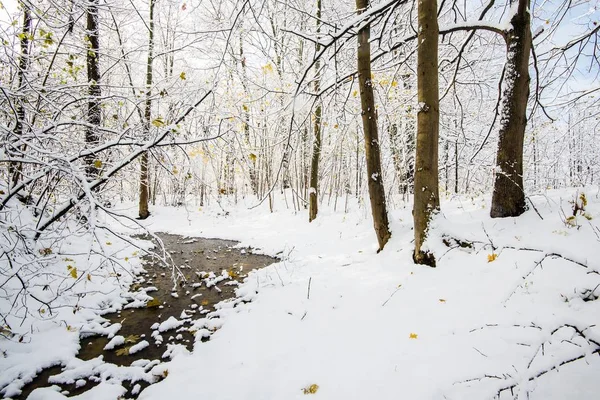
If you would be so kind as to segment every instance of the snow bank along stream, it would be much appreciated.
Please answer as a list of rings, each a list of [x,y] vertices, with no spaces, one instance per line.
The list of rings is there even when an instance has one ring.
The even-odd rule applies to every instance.
[[[83,393],[99,383],[103,368],[101,364],[110,364],[118,366],[130,366],[147,372],[162,360],[175,354],[185,348],[192,350],[195,332],[191,328],[191,323],[212,311],[218,302],[235,297],[235,287],[252,269],[261,268],[278,261],[278,259],[253,253],[251,248],[233,248],[238,242],[217,239],[193,238],[170,234],[158,233],[174,264],[180,268],[174,271],[148,256],[144,258],[146,272],[140,275],[130,289],[131,301],[118,313],[103,315],[118,329],[107,336],[95,336],[85,337],[85,332],[81,333],[81,349],[77,357],[82,361],[82,368],[66,370],[61,365],[43,370],[34,380],[24,388],[20,398],[25,399],[34,389],[58,384],[64,394],[73,395]],[[131,371],[131,377],[124,376],[123,386],[128,389],[127,398],[135,397],[149,382],[135,379],[139,372]],[[60,379],[68,372],[74,373],[72,379]],[[211,332],[207,332],[201,340],[208,340]],[[174,285],[173,272],[179,277]]]

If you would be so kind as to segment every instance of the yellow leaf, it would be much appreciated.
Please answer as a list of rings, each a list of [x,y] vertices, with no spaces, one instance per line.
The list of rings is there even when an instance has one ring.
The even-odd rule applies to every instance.
[[[69,273],[75,280],[77,277],[77,269],[74,267],[70,265],[68,265],[67,268],[69,272]]]
[[[311,384],[311,385],[305,388],[303,388],[303,392],[305,395],[310,394],[314,394],[318,391],[319,387],[317,384]]]
[[[107,240],[106,245],[110,245],[109,246],[113,244],[109,241],[108,242]]]
[[[140,253],[137,251],[136,251],[132,253],[132,256],[135,257]]]
[[[102,167],[103,164],[101,160],[95,160],[94,163],[94,167],[98,169]]]
[[[492,254],[487,255],[488,263],[495,261],[498,256],[496,253],[492,253]]]
[[[254,153],[250,153],[249,156],[250,160],[255,161],[256,161],[257,157]]]
[[[180,77],[181,80],[186,80],[186,74],[185,72],[181,72],[179,77]]]
[[[444,299],[439,299],[439,302],[442,303],[446,303],[446,300]]]
[[[247,111],[246,112],[249,110],[248,106],[244,104],[243,106],[242,104],[243,111]]]
[[[162,304],[161,303],[158,299],[154,298],[153,299],[147,302],[146,307],[149,308],[153,308],[158,307]]]
[[[271,63],[267,63],[266,65],[262,67],[263,74],[265,74],[273,72],[273,67]]]
[[[352,92],[352,96],[355,97],[356,97],[358,93],[357,90],[355,90]]]
[[[410,333],[409,338],[412,339],[417,339],[418,337],[419,336],[415,333]]]
[[[125,257],[124,260],[124,261],[128,262],[129,261],[129,257]]]
[[[152,125],[154,125],[156,127],[161,127],[165,125],[164,121],[160,116],[152,121]]]
[[[131,346],[127,346],[129,347],[124,347],[117,350],[116,351],[116,355],[119,356],[124,356],[129,355],[129,351]]]
[[[394,79],[391,83],[392,88],[393,87],[396,87],[398,84],[399,83],[395,80]]]
[[[135,343],[139,340],[140,336],[138,335],[129,335],[124,339],[125,343]]]
[[[91,274],[88,273],[87,276],[87,280],[90,281],[91,281]]]

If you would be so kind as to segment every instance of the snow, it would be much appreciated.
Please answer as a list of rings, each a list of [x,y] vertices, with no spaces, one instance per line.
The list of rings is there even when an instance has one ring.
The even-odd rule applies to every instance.
[[[152,228],[175,233],[241,240],[240,247],[255,246],[272,255],[283,251],[284,261],[251,273],[238,290],[238,295],[252,303],[228,302],[193,324],[197,339],[211,335],[211,341],[196,344],[193,353],[178,356],[164,366],[169,370],[168,378],[142,391],[140,399],[155,399],[198,392],[211,399],[248,398],[275,399],[304,397],[302,390],[314,383],[320,385],[317,395],[327,399],[372,398],[375,393],[378,399],[417,398],[479,399],[492,397],[504,386],[519,383],[515,393],[535,399],[595,399],[600,386],[594,377],[600,372],[599,357],[588,355],[595,347],[568,327],[553,331],[568,322],[594,338],[600,335],[596,325],[600,311],[599,301],[583,302],[577,293],[600,284],[598,274],[600,251],[592,226],[582,222],[580,228],[568,228],[561,219],[560,208],[567,210],[575,189],[532,198],[544,220],[531,210],[518,219],[489,219],[489,198],[463,198],[442,204],[442,212],[433,225],[427,245],[439,260],[436,270],[411,263],[412,239],[410,207],[391,213],[393,237],[382,253],[376,254],[377,246],[369,218],[356,211],[346,214],[323,210],[312,224],[304,223],[305,215],[282,210],[272,215],[239,209],[230,210],[227,223],[205,211],[190,215],[172,209],[156,208]],[[534,375],[568,358],[587,353],[585,361],[569,364],[529,382]],[[592,224],[600,217],[598,188],[587,189]],[[474,242],[472,249],[443,245],[444,237]],[[554,252],[587,265],[588,269],[561,258],[548,256],[538,265],[544,255]],[[487,259],[492,252],[498,255],[491,263]],[[236,386],[226,383],[234,375]],[[537,351],[544,343],[545,355]],[[485,374],[503,379],[485,378]]]
[[[178,320],[174,317],[172,316],[160,324],[158,328],[158,332],[163,332],[177,328],[184,324],[184,322]]]
[[[149,342],[145,340],[144,340],[130,347],[129,352],[130,355],[140,351],[149,346]]]
[[[227,207],[228,215],[205,206],[200,212],[156,206],[146,223],[152,230],[196,237],[216,237],[240,241],[239,249],[251,247],[281,257],[282,261],[252,272],[235,290],[239,298],[219,303],[214,310],[190,315],[189,311],[153,325],[152,339],[163,341],[160,333],[171,331],[174,337],[189,329],[197,339],[192,353],[180,345],[169,345],[161,363],[144,359],[127,368],[108,364],[100,357],[86,361],[77,360],[78,332],[115,334],[116,326],[107,325],[96,312],[61,313],[75,332],[51,321],[38,321],[26,344],[0,343],[9,355],[0,359],[0,385],[4,397],[18,394],[18,389],[42,367],[61,364],[64,371],[52,378],[52,383],[98,380],[102,383],[77,398],[115,399],[123,394],[122,380],[154,382],[159,375],[167,378],[142,390],[139,399],[186,398],[193,392],[211,399],[304,399],[303,389],[318,384],[316,397],[328,399],[374,398],[381,399],[414,398],[478,399],[492,398],[502,389],[513,385],[516,398],[555,400],[567,398],[596,399],[600,386],[599,329],[600,301],[600,261],[600,188],[591,187],[548,192],[531,198],[543,220],[532,209],[519,218],[489,219],[489,196],[442,199],[442,212],[433,221],[426,247],[436,255],[438,268],[418,266],[412,262],[412,219],[410,206],[390,212],[392,238],[379,255],[367,202],[349,204],[349,212],[334,212],[323,204],[317,219],[308,224],[305,212],[295,213],[291,210],[247,209],[248,204]],[[586,192],[588,220],[580,214],[572,225],[564,222],[572,209],[570,202],[580,192]],[[34,390],[29,399],[65,399],[54,387]],[[230,279],[226,269],[216,274],[201,274],[207,288]],[[101,298],[109,309],[123,307],[122,289]],[[130,348],[130,352],[150,344],[144,340]],[[116,347],[123,336],[114,336],[109,343]],[[513,398],[507,389],[499,398]],[[123,245],[123,255],[133,252]],[[582,359],[562,365],[565,360]]]
[[[114,336],[104,347],[104,350],[111,350],[115,348],[116,347],[123,345],[125,342],[125,338],[120,335],[116,335],[118,336]]]

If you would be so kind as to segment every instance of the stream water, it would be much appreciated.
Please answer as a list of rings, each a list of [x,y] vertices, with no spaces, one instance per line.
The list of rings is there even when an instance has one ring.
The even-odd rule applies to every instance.
[[[238,242],[218,239],[193,238],[161,233],[157,233],[174,263],[184,275],[185,280],[179,279],[175,291],[171,270],[149,256],[143,257],[145,272],[137,277],[137,281],[130,289],[131,291],[152,287],[157,289],[147,293],[155,299],[152,303],[157,306],[125,309],[117,313],[102,315],[112,323],[121,323],[122,327],[117,334],[128,339],[126,343],[111,350],[103,350],[109,340],[106,336],[96,336],[81,338],[81,348],[77,357],[83,360],[89,360],[102,355],[104,361],[122,366],[128,366],[138,360],[162,360],[168,344],[181,344],[191,351],[194,343],[194,336],[186,330],[160,332],[164,342],[158,344],[152,339],[153,330],[151,325],[165,321],[171,317],[179,319],[184,311],[194,319],[200,318],[204,314],[213,310],[215,305],[223,300],[235,297],[235,281],[241,281],[251,270],[264,267],[279,260],[268,256],[255,254],[251,248],[233,248]],[[19,399],[26,399],[34,388],[52,386],[47,380],[62,371],[63,366],[56,366],[43,370],[32,382],[25,386]],[[80,394],[98,384],[88,379],[85,385],[78,387],[74,385],[61,385],[61,390],[70,396]],[[133,354],[128,354],[122,349],[142,340],[150,341],[149,346]],[[207,275],[218,277],[222,275],[225,270],[230,278],[209,287],[206,284]],[[125,398],[135,398],[130,381],[122,383],[128,390]],[[147,386],[148,382],[138,381],[142,389]]]

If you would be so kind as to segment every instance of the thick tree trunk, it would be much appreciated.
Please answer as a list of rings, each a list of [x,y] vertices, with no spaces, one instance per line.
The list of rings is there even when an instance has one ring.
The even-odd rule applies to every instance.
[[[319,100],[318,100],[314,116],[314,134],[313,151],[311,163],[309,198],[309,222],[312,222],[317,217],[318,211],[318,195],[319,173],[319,164],[321,149],[321,128],[322,106]],[[320,81],[319,77],[320,71],[320,63],[318,59],[315,64],[315,70],[317,75],[314,84],[316,94],[320,89]],[[321,6],[322,8],[321,0],[317,0],[317,9],[316,13],[317,23],[317,33],[320,32]],[[320,52],[320,45],[316,44],[316,53]]]
[[[144,130],[144,134],[146,138],[149,136],[152,116],[151,109],[152,105],[151,96],[151,89],[153,81],[153,69],[152,65],[153,61],[154,33],[154,20],[153,22],[155,0],[150,0],[149,9],[149,38],[147,64],[146,85],[146,95],[143,126]],[[139,219],[146,219],[149,215],[149,204],[148,206],[149,194],[148,153],[144,152],[141,156],[140,163],[140,184],[139,207]]]
[[[21,158],[23,149],[18,143],[23,133],[23,125],[26,116],[22,97],[24,96],[25,80],[25,74],[28,68],[29,62],[29,47],[32,21],[31,16],[31,12],[26,2],[21,2],[21,6],[23,10],[23,22],[22,31],[20,37],[20,44],[19,67],[17,73],[17,86],[18,96],[15,102],[15,126],[13,130],[14,137],[11,141],[17,142],[16,147],[22,149],[15,151],[12,145],[7,146],[7,151],[11,156],[14,155]],[[13,188],[17,185],[21,178],[23,165],[21,163],[9,162],[9,178]]]
[[[101,106],[100,101],[101,91],[99,83],[100,81],[99,56],[99,41],[98,0],[89,0],[86,15],[87,45],[86,62],[87,68],[88,98],[87,121],[89,125],[86,129],[85,139],[86,145],[89,148],[97,146],[100,140],[98,131],[101,121]],[[97,155],[91,154],[85,157],[86,171],[86,176],[88,180],[93,180],[98,176],[101,164],[97,162]]]
[[[374,226],[379,246],[379,251],[381,251],[391,236],[389,226],[381,166],[381,160],[377,121],[377,115],[371,76],[370,23],[358,31],[358,55],[357,59],[359,83],[361,102],[361,111],[363,126],[367,171],[369,195]],[[369,0],[356,0],[357,9],[359,14],[366,10],[369,5]]]
[[[503,104],[496,164],[495,179],[490,216],[494,218],[499,217],[513,217],[521,215],[526,209],[525,196],[523,186],[523,150],[525,129],[527,124],[526,113],[529,91],[530,76],[528,70],[532,39],[530,25],[529,0],[519,0],[517,13],[511,19],[512,29],[507,32],[507,62],[503,98]]]
[[[437,0],[421,0],[418,4],[418,20],[419,24],[418,45],[418,58],[417,75],[419,108],[417,118],[417,136],[413,217],[414,219],[415,247],[413,257],[415,263],[435,266],[435,260],[432,254],[421,249],[426,238],[432,214],[439,209],[438,160],[439,110],[438,71],[438,39]]]

